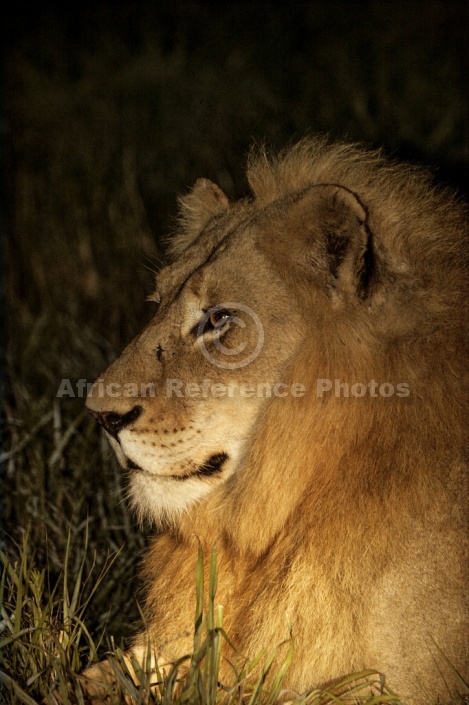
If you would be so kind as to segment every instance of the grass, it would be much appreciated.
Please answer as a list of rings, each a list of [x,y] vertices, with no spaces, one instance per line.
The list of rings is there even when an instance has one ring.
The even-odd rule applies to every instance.
[[[109,650],[119,654],[141,622],[136,575],[148,532],[137,526],[125,503],[125,482],[108,446],[92,418],[84,412],[82,396],[56,396],[62,379],[94,381],[146,322],[153,311],[144,298],[151,292],[153,273],[165,258],[164,239],[174,222],[176,199],[199,176],[211,177],[232,197],[246,192],[243,171],[246,153],[253,141],[283,145],[310,130],[358,139],[438,165],[460,185],[468,162],[466,55],[467,4],[431,1],[414,10],[409,3],[366,2],[358,22],[352,2],[315,3],[261,14],[247,4],[221,9],[162,0],[153,10],[129,10],[130,5],[95,8],[93,16],[86,5],[62,15],[38,8],[8,43],[6,80],[9,147],[0,157],[7,164],[8,232],[4,247],[5,290],[8,308],[0,456],[2,472],[2,685],[5,703],[39,702],[54,681],[64,690],[69,680],[80,703],[75,673]],[[253,665],[249,687],[246,681],[250,664],[232,693],[216,688],[217,654],[225,637],[213,602],[213,613],[199,620],[194,655],[182,664],[188,679],[181,689],[176,670],[157,696],[162,702],[270,702],[281,689],[281,672],[265,687],[262,672],[269,667],[269,653]],[[311,693],[306,703],[341,702],[323,694]]]
[[[3,569],[0,590],[2,601],[2,638],[0,643],[3,655],[0,676],[5,703],[31,705],[48,696],[52,690],[59,694],[64,705],[84,702],[78,675],[82,669],[95,661],[102,650],[104,636],[93,638],[86,626],[87,611],[102,589],[109,572],[118,555],[111,555],[103,568],[85,573],[88,533],[86,530],[81,562],[75,576],[71,577],[69,563],[72,551],[72,540],[69,534],[63,573],[52,587],[45,570],[39,570],[28,561],[28,538],[25,539],[20,562],[13,565],[2,551],[0,557]],[[137,664],[133,664],[140,683],[136,686],[126,666],[123,650],[110,638],[107,653],[111,654],[118,674],[119,691],[110,698],[110,705],[124,703],[125,696],[132,696],[135,703],[169,703],[197,705],[272,705],[281,699],[312,705],[363,703],[369,705],[392,703],[398,705],[400,701],[381,686],[379,673],[367,671],[350,676],[327,691],[316,690],[300,696],[282,689],[282,680],[294,656],[293,641],[289,644],[283,662],[272,675],[276,649],[270,654],[262,653],[252,660],[246,660],[244,668],[236,673],[232,686],[221,686],[218,678],[223,641],[230,641],[223,629],[223,609],[216,604],[216,554],[214,550],[211,560],[207,608],[204,612],[204,582],[203,557],[200,551],[197,569],[193,653],[179,659],[167,673],[150,674]],[[382,695],[367,697],[371,683],[382,691]]]

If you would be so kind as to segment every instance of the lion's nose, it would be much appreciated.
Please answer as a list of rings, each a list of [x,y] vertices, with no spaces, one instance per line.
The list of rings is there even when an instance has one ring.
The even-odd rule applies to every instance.
[[[120,414],[115,412],[100,412],[92,411],[92,413],[107,432],[117,440],[119,431],[134,422],[141,414],[143,410],[142,406],[136,405],[128,412],[124,414]]]

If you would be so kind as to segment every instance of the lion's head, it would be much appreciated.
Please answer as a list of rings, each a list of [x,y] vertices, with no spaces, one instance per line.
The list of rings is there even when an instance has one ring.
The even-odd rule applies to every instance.
[[[277,446],[262,427],[264,419],[277,416],[269,407],[278,406],[292,439],[311,405],[304,397],[311,397],[319,417],[346,385],[359,384],[357,399],[346,397],[362,410],[368,405],[406,408],[403,398],[413,394],[409,386],[415,376],[411,358],[419,355],[423,339],[438,339],[442,325],[452,328],[447,318],[458,294],[458,283],[449,279],[452,268],[459,266],[459,230],[453,222],[455,215],[444,196],[431,193],[425,175],[386,164],[377,153],[366,153],[349,145],[332,146],[320,140],[303,142],[274,160],[263,154],[250,161],[248,176],[254,195],[232,204],[215,184],[200,178],[190,194],[181,199],[181,226],[171,245],[174,263],[160,271],[152,300],[159,306],[151,322],[95,384],[87,404],[103,424],[121,463],[131,474],[131,494],[138,511],[158,521],[173,518],[238,474],[249,455],[257,451],[256,436]],[[311,427],[310,446],[318,441]]]

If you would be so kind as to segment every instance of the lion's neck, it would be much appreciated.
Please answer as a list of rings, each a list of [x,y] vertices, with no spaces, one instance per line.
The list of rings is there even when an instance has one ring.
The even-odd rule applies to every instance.
[[[369,357],[363,360],[363,368],[350,369],[345,351],[341,359],[335,354],[334,367],[328,365],[327,349],[322,360],[318,356],[319,352],[309,345],[300,352],[290,370],[287,383],[304,383],[307,391],[303,397],[290,396],[271,400],[243,465],[219,491],[209,496],[181,526],[181,536],[195,536],[209,547],[215,542],[228,543],[240,554],[263,555],[284,531],[293,532],[298,511],[308,516],[308,524],[302,523],[302,531],[309,527],[311,543],[317,543],[319,552],[324,537],[330,533],[349,535],[379,535],[380,527],[395,522],[395,532],[402,531],[402,515],[413,516],[424,515],[429,509],[433,479],[428,472],[428,453],[435,454],[435,468],[447,450],[430,445],[432,428],[418,435],[413,420],[421,412],[422,401],[417,395],[393,396],[380,395],[379,390],[372,385],[364,396],[354,396],[350,390],[357,382],[366,386],[374,379],[379,384],[406,381],[397,379],[390,366],[379,369],[379,356],[371,366]],[[318,369],[323,379],[338,380],[343,386],[321,396],[318,384]]]

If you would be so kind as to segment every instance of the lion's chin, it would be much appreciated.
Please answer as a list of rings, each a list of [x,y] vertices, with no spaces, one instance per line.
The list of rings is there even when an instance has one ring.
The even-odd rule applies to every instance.
[[[211,454],[204,462],[194,466],[190,472],[178,474],[160,474],[141,467],[128,457],[123,467],[128,471],[130,480],[129,493],[132,505],[140,521],[146,520],[159,526],[177,525],[182,515],[188,512],[190,508],[202,500],[219,485],[219,480],[225,480],[225,468],[230,458],[228,454],[222,451]],[[124,455],[121,448],[120,456]]]
[[[199,477],[188,478],[185,482],[174,481],[169,477],[157,475],[140,470],[133,470],[130,479],[129,495],[132,507],[140,521],[146,520],[158,526],[177,525],[182,515],[188,512],[190,508],[202,500],[213,491],[212,483],[203,480]]]

